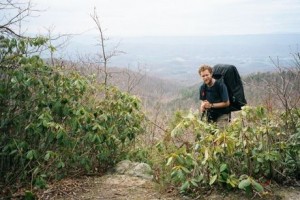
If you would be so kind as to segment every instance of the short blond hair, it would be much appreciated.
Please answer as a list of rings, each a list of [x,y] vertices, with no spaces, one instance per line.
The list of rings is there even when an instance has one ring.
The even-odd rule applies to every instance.
[[[208,70],[210,74],[211,72],[212,74],[212,67],[210,65],[204,64],[200,66],[198,72],[200,76],[202,74],[200,73],[206,70]]]

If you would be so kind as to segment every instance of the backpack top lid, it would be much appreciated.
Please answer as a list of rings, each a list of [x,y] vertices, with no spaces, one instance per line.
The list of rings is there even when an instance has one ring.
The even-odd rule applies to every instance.
[[[225,84],[233,85],[237,84],[241,84],[238,82],[242,80],[241,79],[236,67],[234,65],[222,64],[218,64],[213,67],[213,78],[218,79],[223,78],[225,82]]]
[[[237,69],[234,65],[224,64],[218,64],[213,67],[213,78],[218,79],[222,79],[225,84],[227,87],[231,104],[231,109],[232,111],[236,110],[240,110],[242,106],[246,105],[247,102],[245,98],[243,86],[240,76]]]

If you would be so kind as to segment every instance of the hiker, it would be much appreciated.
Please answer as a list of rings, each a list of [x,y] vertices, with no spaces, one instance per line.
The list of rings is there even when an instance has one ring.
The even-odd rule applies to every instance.
[[[212,67],[204,64],[200,66],[198,73],[203,80],[203,83],[200,89],[200,96],[201,104],[199,109],[202,114],[206,113],[207,120],[210,122],[216,122],[219,128],[225,127],[230,120],[230,116],[228,111],[230,103],[228,92],[226,85],[222,82],[216,80],[213,77]]]

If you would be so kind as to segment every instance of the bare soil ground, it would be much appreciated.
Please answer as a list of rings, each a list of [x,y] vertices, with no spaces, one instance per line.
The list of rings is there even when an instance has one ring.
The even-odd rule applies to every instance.
[[[63,180],[54,184],[50,185],[48,189],[39,193],[38,198],[41,199],[54,199],[63,200],[61,199],[75,200],[79,199],[86,200],[140,200],[187,200],[198,199],[217,200],[221,199],[226,200],[233,200],[237,199],[240,200],[257,199],[292,200],[300,200],[300,188],[286,187],[271,188],[273,192],[267,192],[262,196],[257,194],[251,197],[247,196],[240,191],[234,192],[230,192],[213,190],[192,198],[180,195],[174,190],[169,190],[168,192],[160,193],[157,186],[153,181],[147,180],[141,178],[122,175],[111,174],[100,177],[87,177],[80,179],[69,179]]]
[[[159,199],[162,200],[181,200],[180,196],[175,192],[167,192],[164,194],[160,193],[156,185],[153,181],[148,180],[137,177],[122,175],[112,174],[114,175],[107,175],[100,177],[87,177],[83,179],[71,180],[64,180],[60,182],[54,184],[44,191],[38,194],[39,199],[55,199],[60,200],[65,199],[74,200],[72,199],[97,200],[111,200],[109,199],[118,200],[155,200]]]

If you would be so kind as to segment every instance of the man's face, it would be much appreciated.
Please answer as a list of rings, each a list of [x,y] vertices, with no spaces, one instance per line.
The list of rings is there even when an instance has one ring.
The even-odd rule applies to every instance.
[[[202,71],[200,75],[201,75],[201,77],[203,80],[205,84],[209,84],[212,80],[212,74],[207,70],[203,71]]]

